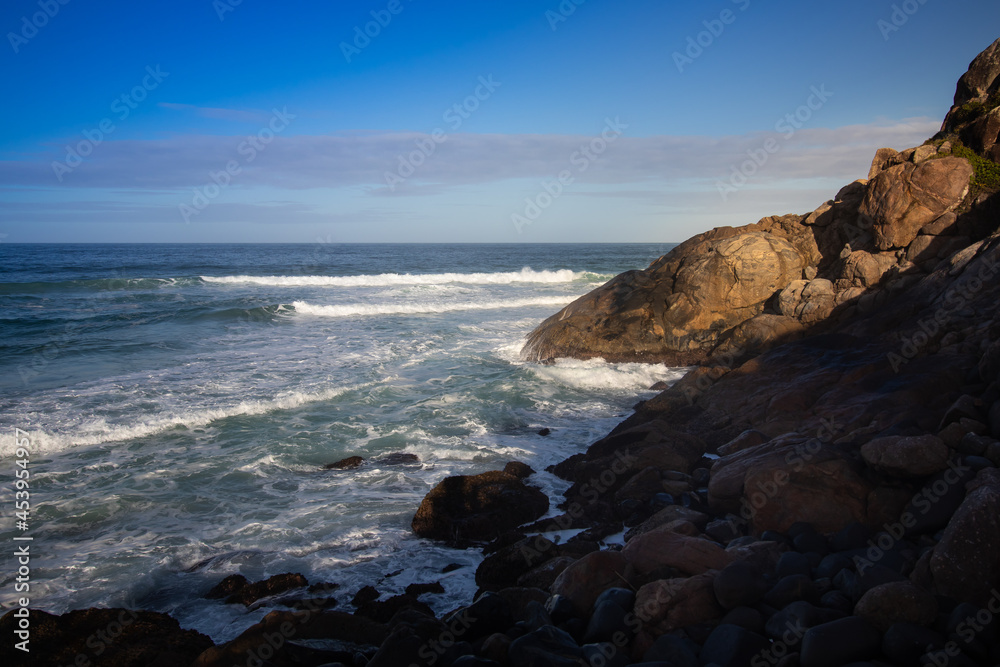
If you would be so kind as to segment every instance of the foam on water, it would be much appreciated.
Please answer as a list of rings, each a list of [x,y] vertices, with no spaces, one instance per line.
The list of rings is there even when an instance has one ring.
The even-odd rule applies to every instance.
[[[321,286],[338,287],[373,287],[411,285],[443,285],[451,283],[482,285],[497,285],[519,283],[567,283],[585,280],[593,281],[609,279],[610,275],[568,270],[546,270],[538,271],[526,267],[517,272],[472,273],[406,274],[391,273],[375,275],[341,276],[306,275],[300,276],[255,276],[249,275],[227,276],[200,276],[207,283],[230,284],[243,284],[285,287]]]
[[[396,315],[434,314],[467,311],[480,311],[504,309],[514,309],[544,306],[564,306],[571,300],[564,297],[540,297],[527,299],[471,301],[457,303],[441,301],[417,303],[383,304],[317,305],[302,301],[296,301],[292,303],[296,313],[322,317],[343,317]]]
[[[419,251],[355,248],[310,250],[262,248],[176,248],[168,258],[158,248],[111,251],[101,272],[78,269],[92,261],[90,247],[60,267],[41,255],[34,275],[6,277],[9,293],[34,292],[12,300],[11,316],[27,326],[6,325],[6,338],[26,347],[50,344],[46,356],[8,357],[10,382],[0,398],[0,456],[14,453],[13,426],[27,430],[32,440],[32,499],[40,509],[31,528],[46,565],[33,572],[33,602],[53,614],[95,605],[126,606],[166,612],[219,642],[234,638],[276,605],[270,600],[254,611],[203,597],[222,577],[239,572],[253,581],[284,572],[301,572],[311,581],[341,584],[334,596],[343,610],[360,587],[374,584],[385,597],[403,592],[407,584],[441,581],[447,592],[423,598],[440,614],[467,603],[476,589],[474,572],[482,556],[417,538],[409,527],[413,513],[426,493],[446,476],[500,469],[509,460],[521,460],[538,471],[530,480],[552,499],[551,515],[569,483],[544,470],[606,434],[655,381],[675,379],[682,371],[663,366],[562,360],[548,367],[519,359],[524,337],[546,317],[617,271],[642,266],[658,253],[618,248],[423,248]],[[123,298],[141,303],[147,318],[114,319]],[[356,454],[367,462],[353,470],[326,470],[325,465]],[[418,463],[392,464],[381,457],[401,451],[418,455]],[[66,328],[65,322],[84,312],[101,326]],[[123,265],[134,275],[190,277],[173,279],[119,279]],[[39,376],[20,382],[19,364],[38,370]],[[288,276],[306,260],[315,269]],[[0,541],[14,533],[0,526]],[[459,569],[441,574],[453,562]]]
[[[108,423],[105,418],[87,419],[75,424],[66,432],[51,433],[41,429],[25,431],[32,442],[34,452],[50,455],[75,447],[132,440],[153,435],[177,428],[193,429],[206,426],[216,421],[239,416],[261,415],[275,411],[292,409],[311,403],[329,400],[348,392],[372,385],[357,385],[332,388],[312,393],[293,391],[269,399],[241,401],[227,407],[206,408],[163,415],[125,424]],[[0,435],[0,457],[13,456],[16,449],[14,434],[3,431]]]

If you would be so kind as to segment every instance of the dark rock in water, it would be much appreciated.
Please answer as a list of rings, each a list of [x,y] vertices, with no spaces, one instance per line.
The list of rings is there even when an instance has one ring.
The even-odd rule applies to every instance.
[[[723,568],[713,581],[714,591],[717,599],[724,609],[730,609],[743,606],[753,606],[762,599],[768,589],[768,585],[760,570],[746,561],[736,561]]]
[[[502,471],[519,479],[524,479],[535,473],[533,469],[525,463],[517,461],[511,461],[506,464]]]
[[[423,584],[413,583],[408,585],[405,590],[406,595],[416,597],[423,594],[443,594],[445,591],[444,587],[438,582],[431,583]]]
[[[226,598],[251,584],[242,574],[234,574],[226,577],[220,583],[216,585],[206,594],[206,598],[213,599]]]
[[[702,649],[700,657],[703,663],[714,663],[724,667],[734,667],[751,664],[754,659],[763,655],[770,647],[770,642],[765,638],[738,626],[732,625],[719,625],[709,636]]]
[[[77,610],[58,616],[34,609],[30,609],[30,654],[15,648],[19,623],[13,609],[0,618],[0,630],[5,638],[0,647],[0,660],[5,665],[78,665],[82,655],[88,664],[115,667],[131,667],[135,665],[189,665],[203,652],[213,646],[211,639],[193,630],[183,630],[177,621],[166,614],[113,608]]]
[[[700,649],[692,640],[667,634],[660,636],[642,656],[642,662],[666,662],[676,667],[699,667],[700,663],[697,657]]]
[[[850,616],[845,618],[813,627],[806,632],[802,642],[800,658],[802,667],[839,667],[846,664],[876,658],[881,652],[882,636],[869,622],[857,617]]]
[[[343,470],[356,468],[362,465],[365,460],[359,456],[352,456],[333,463],[326,464],[323,469],[332,469]]]
[[[405,452],[394,452],[379,457],[373,462],[383,465],[397,465],[416,464],[420,462],[419,458],[416,454]]]
[[[487,555],[479,565],[475,574],[475,582],[481,589],[496,590],[517,585],[520,578],[561,553],[559,547],[549,540],[540,536],[523,539]]]
[[[425,603],[410,595],[395,595],[383,601],[375,600],[359,605],[355,615],[369,618],[379,623],[388,624],[395,614],[404,609],[412,609],[431,617],[435,614]]]
[[[368,585],[363,587],[356,593],[351,602],[352,606],[359,607],[367,603],[376,601],[380,596],[379,591],[372,586]]]
[[[569,634],[555,627],[548,626],[522,636],[512,642],[508,653],[510,664],[522,667],[581,667],[584,663],[584,652]]]
[[[669,388],[669,384],[664,381],[658,381],[649,387],[649,390],[654,391],[663,391]]]
[[[308,582],[302,574],[286,573],[273,576],[265,580],[253,583],[249,583],[239,575],[232,575],[221,582],[210,592],[209,597],[215,592],[217,597],[221,597],[220,593],[223,588],[233,590],[226,599],[226,604],[243,604],[248,606],[262,598],[269,597],[289,590],[308,586]],[[244,585],[239,585],[241,578]]]
[[[328,582],[318,582],[309,586],[307,590],[311,593],[324,592],[331,592],[340,588],[339,584]]]
[[[542,436],[546,436],[550,435],[552,431],[548,428],[546,427],[537,431],[537,435]]]
[[[442,568],[442,574],[448,573],[462,568],[463,566],[460,564],[455,563],[451,563]]]
[[[412,529],[419,536],[442,540],[487,540],[504,531],[539,518],[549,509],[548,497],[536,488],[527,486],[517,477],[501,471],[493,471],[471,476],[455,476],[444,479],[425,496],[412,521]]]

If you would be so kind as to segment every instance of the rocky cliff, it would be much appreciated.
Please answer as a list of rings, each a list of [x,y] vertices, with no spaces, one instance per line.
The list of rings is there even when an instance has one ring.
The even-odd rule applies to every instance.
[[[745,227],[714,229],[684,242],[644,270],[624,273],[545,320],[529,337],[521,355],[540,362],[559,357],[601,357],[609,361],[647,361],[689,366],[724,353],[741,359],[821,325],[827,326],[869,314],[920,281],[950,257],[996,231],[997,160],[1000,156],[1000,45],[995,43],[976,58],[958,84],[954,104],[938,134],[923,145],[902,152],[879,149],[866,178],[847,185],[834,198],[808,214],[769,217]]]

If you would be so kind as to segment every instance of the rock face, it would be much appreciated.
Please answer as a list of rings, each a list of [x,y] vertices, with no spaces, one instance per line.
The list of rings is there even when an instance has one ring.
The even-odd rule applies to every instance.
[[[923,227],[956,208],[968,193],[973,170],[968,161],[961,158],[947,157],[918,164],[908,163],[896,165],[880,173],[871,181],[859,211],[862,219],[871,221],[876,248],[882,251],[910,246]]]
[[[417,535],[434,539],[455,541],[466,540],[486,541],[502,532],[539,518],[549,509],[548,497],[536,488],[525,485],[518,477],[502,471],[491,471],[472,476],[455,476],[444,479],[423,499],[412,521],[412,528]]]
[[[850,184],[810,214],[763,218],[759,223],[737,228],[718,228],[690,239],[642,270],[623,273],[541,323],[528,337],[521,356],[533,362],[568,357],[690,365],[723,354],[738,360],[800,336],[803,328],[840,321],[853,314],[853,307],[870,311],[897,292],[900,284],[933,271],[940,263],[993,230],[996,205],[970,186],[974,170],[968,159],[952,152],[962,142],[981,156],[1000,161],[1000,39],[975,60],[958,85],[954,105],[938,135],[927,144],[900,152],[887,148],[878,150],[867,178]]]
[[[524,354],[535,361],[568,356],[588,358],[599,356],[611,361],[662,361],[680,366],[698,358],[705,347],[713,345],[722,333],[764,311],[765,302],[791,282],[803,277],[803,269],[813,262],[816,252],[803,230],[794,237],[797,216],[786,219],[770,219],[744,230],[725,228],[699,235],[670,252],[645,270],[628,272],[576,301],[541,324],[529,337]]]
[[[209,638],[192,630],[183,630],[177,621],[166,614],[122,609],[89,609],[69,612],[58,617],[35,609],[30,611],[30,655],[14,648],[14,630],[19,626],[12,610],[0,618],[0,629],[7,638],[0,649],[0,657],[6,665],[24,664],[47,665],[97,664],[113,667],[132,667],[140,665],[189,665],[204,651],[213,645]],[[80,655],[88,662],[79,662]]]

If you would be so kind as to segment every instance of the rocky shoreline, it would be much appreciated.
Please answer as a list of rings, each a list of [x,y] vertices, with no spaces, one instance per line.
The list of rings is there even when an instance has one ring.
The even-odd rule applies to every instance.
[[[1000,311],[1000,39],[970,64],[939,135],[913,150],[879,150],[867,178],[851,183],[815,212],[767,218],[747,227],[718,229],[696,236],[643,270],[624,273],[542,323],[529,338],[524,354],[538,362],[561,356],[698,365],[680,381],[646,402],[608,435],[549,470],[572,483],[556,516],[548,519],[548,499],[531,486],[532,469],[513,461],[502,471],[445,479],[425,498],[412,522],[417,535],[460,545],[485,543],[474,602],[438,618],[425,603],[441,586],[431,581],[384,600],[372,586],[356,592],[353,612],[332,608],[334,586],[287,573],[260,583],[230,576],[206,595],[249,606],[264,598],[289,610],[272,612],[233,641],[219,645],[164,614],[116,609],[72,611],[59,617],[33,610],[31,662],[6,641],[0,653],[5,664],[122,665],[574,666],[677,665],[683,666],[1000,665]],[[0,632],[13,637],[19,620],[12,611],[0,619]]]

